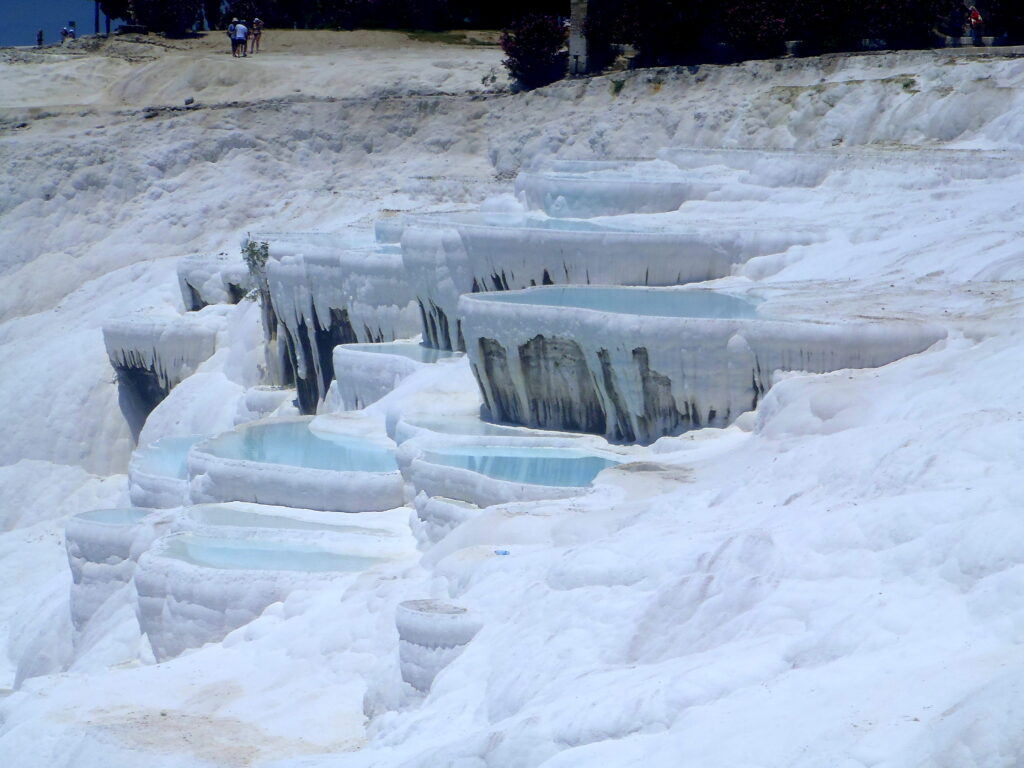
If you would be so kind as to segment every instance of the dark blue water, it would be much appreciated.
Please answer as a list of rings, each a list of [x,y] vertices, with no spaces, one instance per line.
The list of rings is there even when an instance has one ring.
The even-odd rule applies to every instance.
[[[37,29],[43,28],[45,44],[61,42],[60,30],[71,20],[77,21],[78,36],[94,33],[94,3],[87,0],[3,0],[0,4],[0,46],[35,45]],[[101,12],[100,19],[100,32],[105,31],[105,21]],[[112,31],[121,22],[112,20]]]

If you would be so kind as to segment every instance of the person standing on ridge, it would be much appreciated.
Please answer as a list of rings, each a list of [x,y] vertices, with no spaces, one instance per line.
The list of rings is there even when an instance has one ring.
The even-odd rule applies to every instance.
[[[238,18],[233,18],[227,28],[227,32],[231,45],[231,52],[233,57],[237,55],[237,43],[235,37],[235,28],[238,22]]]
[[[256,16],[253,21],[250,39],[249,53],[259,52],[260,44],[264,23],[264,22]]]
[[[983,34],[984,22],[982,17],[976,6],[971,5],[968,10],[968,14],[971,34],[976,37]]]
[[[36,47],[43,47],[44,36],[44,32],[42,29],[38,29],[36,35]]]
[[[234,31],[235,39],[238,48],[241,52],[241,57],[246,57],[247,53],[246,49],[248,36],[248,29],[245,25],[245,21],[243,20],[236,24]]]

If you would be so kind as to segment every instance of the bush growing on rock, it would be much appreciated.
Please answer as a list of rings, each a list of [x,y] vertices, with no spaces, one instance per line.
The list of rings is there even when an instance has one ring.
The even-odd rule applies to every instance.
[[[566,71],[566,54],[564,48],[567,38],[567,31],[564,25],[557,17],[535,14],[523,17],[502,32],[501,46],[507,58],[503,62],[513,79],[523,87],[529,89],[549,84],[563,77]]]

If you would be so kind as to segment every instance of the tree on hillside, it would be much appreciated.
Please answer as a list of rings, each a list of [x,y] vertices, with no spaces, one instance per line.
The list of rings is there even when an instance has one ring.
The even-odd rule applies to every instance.
[[[203,0],[134,0],[133,4],[136,18],[138,23],[146,25],[151,30],[162,32],[169,36],[180,36],[190,29],[199,17],[202,8]]]
[[[224,18],[222,9],[223,7],[221,0],[203,0],[203,9],[205,18],[209,29],[221,29],[225,26],[223,22]]]
[[[803,41],[803,51],[813,54],[856,50],[860,47],[861,31],[858,27],[858,20],[861,16],[860,3],[853,0],[832,0],[828,3],[822,3],[818,0],[795,0],[790,9],[790,13],[787,19],[788,39]]]
[[[648,65],[683,63],[700,58],[698,54],[704,44],[709,18],[709,5],[691,0],[592,0],[589,7],[587,31],[596,44],[598,54],[595,63],[599,65],[603,52],[601,48],[611,43],[631,44],[637,51],[637,64]]]
[[[111,19],[119,19],[130,20],[131,16],[130,5],[130,0],[99,0],[99,4],[101,12]]]
[[[977,5],[985,22],[986,34],[999,35],[1005,34],[1014,42],[1024,41],[1024,3],[1019,0],[987,0],[983,2],[979,1]]]
[[[854,30],[863,38],[882,39],[887,41],[889,47],[914,48],[932,45],[934,31],[948,10],[948,0],[864,0],[860,5],[860,16],[853,21]]]
[[[790,8],[789,3],[781,0],[726,0],[719,7],[718,22],[722,31],[720,36],[734,48],[736,56],[742,58],[777,56],[785,50],[784,42],[787,38],[787,13]]]
[[[523,17],[502,31],[501,46],[507,57],[503,62],[512,78],[525,88],[534,88],[549,84],[563,77],[566,71],[566,55],[563,50],[567,37],[566,26],[556,17],[536,14]]]

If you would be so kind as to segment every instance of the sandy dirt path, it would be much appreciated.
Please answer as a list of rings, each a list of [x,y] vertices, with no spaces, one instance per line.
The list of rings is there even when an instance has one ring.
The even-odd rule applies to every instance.
[[[0,48],[0,117],[15,118],[20,110],[70,110],[183,105],[188,98],[201,105],[295,97],[332,98],[376,96],[390,93],[461,93],[490,91],[503,88],[506,83],[500,47],[479,43],[493,37],[493,33],[452,34],[442,40],[463,39],[464,43],[436,42],[393,31],[267,30],[264,35],[260,53],[243,59],[232,58],[225,33],[211,32],[188,40],[168,40],[155,35],[114,37],[109,39],[85,38],[68,47],[52,46],[38,51],[28,48]]]

